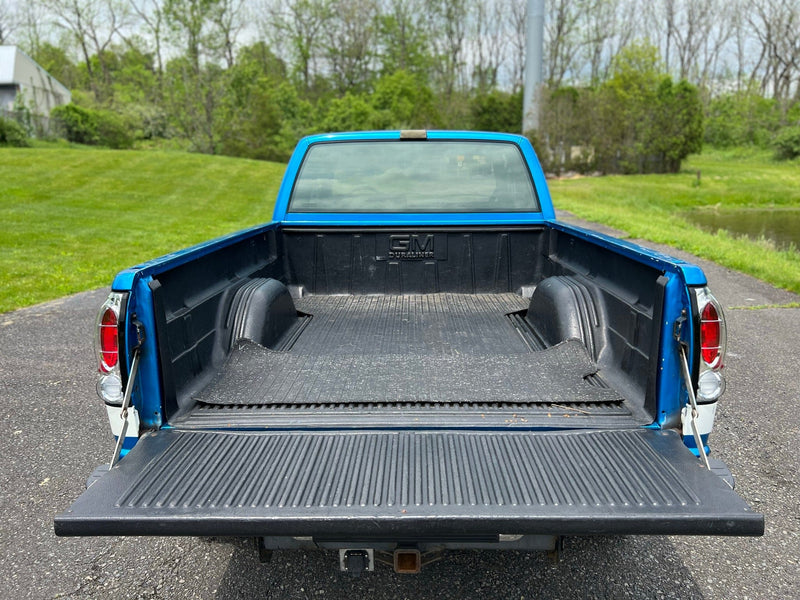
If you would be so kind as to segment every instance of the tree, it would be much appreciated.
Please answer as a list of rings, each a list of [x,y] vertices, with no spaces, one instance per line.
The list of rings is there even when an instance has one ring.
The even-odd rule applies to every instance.
[[[323,51],[323,28],[332,14],[332,0],[268,0],[259,14],[261,27],[267,39],[271,40],[273,47],[279,49],[288,45],[287,57],[289,64],[293,64],[306,92],[310,90],[317,73],[317,63]]]
[[[245,17],[244,0],[219,0],[212,14],[212,20],[219,37],[219,46],[228,69],[233,68],[234,62],[234,58],[239,35],[245,26]]]
[[[800,24],[800,5],[792,0],[755,0],[751,5],[748,20],[754,31],[761,46],[759,58],[751,78],[755,79],[757,72],[763,68],[761,79],[761,92],[770,92],[773,97],[785,100],[791,98],[792,91],[796,100],[800,101],[800,37],[796,34]]]
[[[200,75],[202,59],[212,54],[217,45],[212,28],[212,16],[221,0],[165,0],[163,8],[166,22],[172,32],[173,37],[177,43],[185,48],[185,56],[196,75]]]
[[[153,44],[156,61],[155,65],[158,84],[158,92],[160,98],[162,92],[164,67],[163,56],[165,17],[163,8],[160,0],[130,0],[130,5],[132,10],[139,19],[139,24],[144,26],[149,32]]]
[[[476,130],[518,133],[522,128],[522,89],[512,93],[500,91],[495,89],[483,94],[479,93],[472,99],[470,108],[471,114],[471,127]]]
[[[331,15],[326,21],[324,30],[325,38],[325,54],[334,86],[342,93],[353,90],[360,91],[366,90],[373,74],[372,65],[374,54],[378,8],[376,0],[334,0],[331,6]]]
[[[80,49],[91,87],[96,99],[101,102],[106,99],[111,83],[110,75],[105,53],[118,36],[121,28],[126,24],[128,16],[127,4],[121,0],[43,0],[43,5],[54,13],[57,26],[70,33]],[[95,67],[99,67],[100,74]],[[91,60],[95,57],[96,61]]]
[[[500,66],[503,61],[508,40],[503,27],[504,5],[498,0],[491,0],[487,2],[476,2],[476,10],[473,21],[474,25],[473,33],[475,50],[473,73],[473,79],[479,92],[484,92],[497,86]]]
[[[374,128],[378,116],[374,108],[364,95],[347,92],[340,98],[335,98],[326,103],[322,109],[316,124],[313,128],[316,132],[339,131],[350,131]]]
[[[377,52],[381,74],[386,76],[402,70],[426,80],[429,76],[433,61],[431,54],[429,35],[425,25],[424,3],[419,0],[390,0],[378,17],[377,38]]]
[[[195,64],[192,57],[180,57],[167,62],[164,75],[165,89],[164,103],[172,124],[183,137],[191,142],[193,149],[204,153],[215,154],[219,149],[219,132],[220,108],[227,91],[226,73],[218,66],[212,63],[200,67]]]
[[[511,71],[510,76],[513,90],[516,91],[523,88],[524,82],[526,47],[527,12],[527,3],[516,0],[504,0],[504,13],[506,17],[505,29],[510,37],[509,47],[511,54]]]
[[[431,39],[434,52],[434,72],[437,86],[447,103],[451,100],[455,91],[460,89],[464,86],[465,48],[464,42],[467,32],[468,10],[468,4],[462,0],[438,0],[428,3],[426,16],[431,30]]]
[[[222,99],[219,107],[222,117],[215,121],[221,125],[217,136],[219,140],[219,151],[224,154],[264,160],[285,160],[284,150],[281,148],[280,139],[282,115],[275,91],[279,81],[272,78],[266,71],[264,62],[252,59],[258,55],[256,50],[240,57],[240,62],[229,70],[226,85],[227,93]]]
[[[579,17],[584,8],[582,0],[555,0],[551,3],[553,8],[549,19],[545,19],[545,31],[546,45],[548,49],[545,67],[545,78],[549,87],[554,89],[559,87],[567,74],[573,72],[575,60],[579,43],[578,33],[579,29]]]
[[[435,106],[434,94],[427,85],[416,76],[403,70],[399,70],[378,80],[371,98],[373,107],[379,112],[375,126],[384,128],[401,129],[427,129],[437,127],[441,122]]]
[[[45,24],[49,18],[46,9],[42,4],[40,0],[29,0],[17,6],[17,16],[19,28],[19,32],[16,37],[18,38],[21,44],[31,56],[35,56],[38,52],[45,39]]]
[[[31,57],[49,73],[68,88],[76,88],[85,84],[81,79],[80,72],[64,50],[47,42],[39,44],[38,51]]]
[[[697,89],[685,80],[681,80],[678,84],[674,84],[668,75],[661,80],[656,94],[658,110],[654,114],[645,150],[658,160],[653,170],[676,173],[680,170],[681,162],[692,153],[698,153],[702,150],[703,130],[703,111]]]
[[[633,4],[622,0],[588,0],[584,10],[581,14],[582,52],[584,59],[584,71],[588,66],[588,84],[595,86],[608,79],[611,63],[610,58],[616,55],[631,42],[636,32],[636,19]]]
[[[8,0],[0,0],[0,45],[9,43],[11,36],[17,25],[17,17]]]

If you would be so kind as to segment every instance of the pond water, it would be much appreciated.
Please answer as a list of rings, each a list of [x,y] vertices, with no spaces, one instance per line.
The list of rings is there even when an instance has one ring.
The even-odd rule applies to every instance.
[[[713,232],[723,229],[735,234],[744,235],[756,239],[763,237],[774,241],[777,247],[784,249],[793,244],[796,248],[800,248],[800,209],[781,209],[769,210],[744,209],[738,210],[713,211],[709,210],[696,210],[685,214],[687,218],[705,230]]]

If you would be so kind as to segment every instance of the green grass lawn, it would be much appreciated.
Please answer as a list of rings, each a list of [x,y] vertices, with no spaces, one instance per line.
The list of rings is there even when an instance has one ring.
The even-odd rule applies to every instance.
[[[0,312],[110,284],[116,272],[137,263],[183,247],[269,220],[284,167],[280,164],[176,152],[140,151],[116,151],[48,145],[30,149],[0,148]]]
[[[555,205],[585,219],[606,224],[625,232],[631,237],[667,244],[754,276],[780,287],[800,293],[800,253],[797,249],[779,251],[768,241],[757,241],[731,235],[724,231],[713,234],[705,232],[686,218],[685,213],[694,208],[723,211],[750,208],[785,210],[800,210],[800,161],[777,163],[765,152],[756,152],[738,149],[731,151],[707,150],[685,162],[681,173],[672,175],[614,176],[551,181],[550,185]],[[700,185],[696,185],[698,169],[701,173]]]
[[[284,165],[230,158],[164,151],[115,151],[51,145],[34,148],[0,150],[0,312],[110,284],[115,273],[133,264],[270,219]],[[627,232],[631,236],[672,245],[800,293],[800,252],[777,251],[767,243],[703,232],[680,215],[698,205],[722,210],[747,207],[773,207],[779,209],[800,209],[800,163],[773,163],[766,154],[712,151],[691,159],[678,175],[620,176],[551,181],[555,205],[588,220],[601,222]],[[698,168],[702,172],[701,185],[694,185]]]

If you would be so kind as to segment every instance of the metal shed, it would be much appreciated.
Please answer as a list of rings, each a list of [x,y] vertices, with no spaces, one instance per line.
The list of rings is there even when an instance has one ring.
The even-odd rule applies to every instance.
[[[52,108],[71,102],[71,92],[31,58],[16,46],[0,46],[0,112],[8,112],[15,111],[19,106],[20,100],[33,115],[48,117]]]

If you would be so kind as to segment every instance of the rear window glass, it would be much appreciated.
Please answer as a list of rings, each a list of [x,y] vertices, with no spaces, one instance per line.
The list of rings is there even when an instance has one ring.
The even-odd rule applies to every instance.
[[[518,146],[505,142],[429,141],[379,141],[319,143],[310,148],[302,164],[290,199],[289,212],[355,213],[494,212],[536,212],[540,211],[531,177]]]

